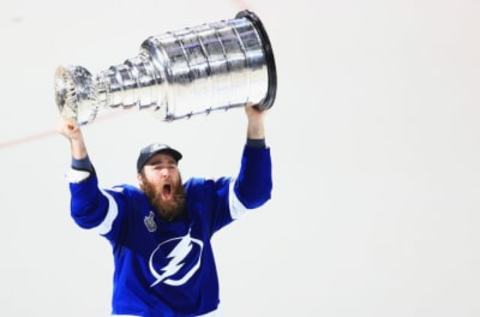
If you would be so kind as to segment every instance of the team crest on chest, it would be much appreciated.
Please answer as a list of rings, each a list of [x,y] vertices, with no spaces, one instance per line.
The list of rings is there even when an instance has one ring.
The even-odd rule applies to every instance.
[[[149,215],[144,217],[144,222],[149,232],[155,232],[157,229],[157,225],[155,221],[155,215],[153,211],[150,211]]]
[[[191,236],[191,228],[187,234],[166,240],[160,243],[152,252],[149,261],[149,268],[151,273],[155,279],[151,285],[153,287],[161,283],[171,286],[182,286],[200,269],[204,242]]]

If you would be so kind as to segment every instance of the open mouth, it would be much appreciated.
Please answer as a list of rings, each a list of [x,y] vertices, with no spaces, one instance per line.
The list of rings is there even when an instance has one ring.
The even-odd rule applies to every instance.
[[[172,198],[172,186],[169,184],[165,184],[162,189],[161,193],[162,197],[164,200],[168,200]]]

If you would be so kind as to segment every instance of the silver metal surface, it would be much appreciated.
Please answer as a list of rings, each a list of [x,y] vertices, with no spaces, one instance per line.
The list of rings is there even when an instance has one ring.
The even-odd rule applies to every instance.
[[[267,35],[258,17],[249,11],[242,11],[234,19],[210,23],[153,36],[143,42],[139,55],[126,60],[123,64],[112,66],[101,72],[94,78],[89,71],[80,66],[58,67],[55,78],[55,88],[56,102],[62,115],[67,118],[73,118],[81,124],[91,123],[99,111],[108,108],[114,109],[118,108],[127,109],[135,107],[141,110],[148,109],[164,120],[174,120],[231,108],[257,104],[262,109],[267,109],[273,104],[276,88],[276,75],[273,54]]]

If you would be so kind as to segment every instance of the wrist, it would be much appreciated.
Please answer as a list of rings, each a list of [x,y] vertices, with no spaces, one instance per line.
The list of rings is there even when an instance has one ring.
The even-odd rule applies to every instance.
[[[265,139],[255,139],[247,138],[247,140],[246,144],[248,147],[259,148],[266,148],[266,143]]]
[[[83,139],[71,139],[71,153],[73,158],[79,160],[86,158],[88,154],[86,148],[85,144],[83,141]]]
[[[264,127],[263,122],[255,122],[249,121],[247,133],[247,138],[252,139],[264,139],[265,137]]]
[[[90,160],[88,154],[85,158],[81,159],[76,159],[72,157],[71,168],[75,169],[76,170],[80,170],[87,171],[93,173],[94,171],[93,165],[92,164]]]

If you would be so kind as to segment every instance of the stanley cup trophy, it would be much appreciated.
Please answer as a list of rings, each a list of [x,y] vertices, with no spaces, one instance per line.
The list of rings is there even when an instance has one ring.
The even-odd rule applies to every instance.
[[[253,105],[264,111],[272,106],[275,98],[277,85],[276,70],[272,48],[267,33],[260,20],[253,12],[246,10],[238,13],[234,19],[206,24],[150,37],[141,44],[140,54],[108,69],[101,72],[94,78],[88,70],[80,66],[58,67],[55,76],[55,92],[56,102],[63,117],[75,119],[79,124],[87,124],[94,120],[98,112],[107,109],[129,109],[135,107],[141,110],[149,109],[164,120],[169,121],[201,114],[208,114],[213,111]]]

